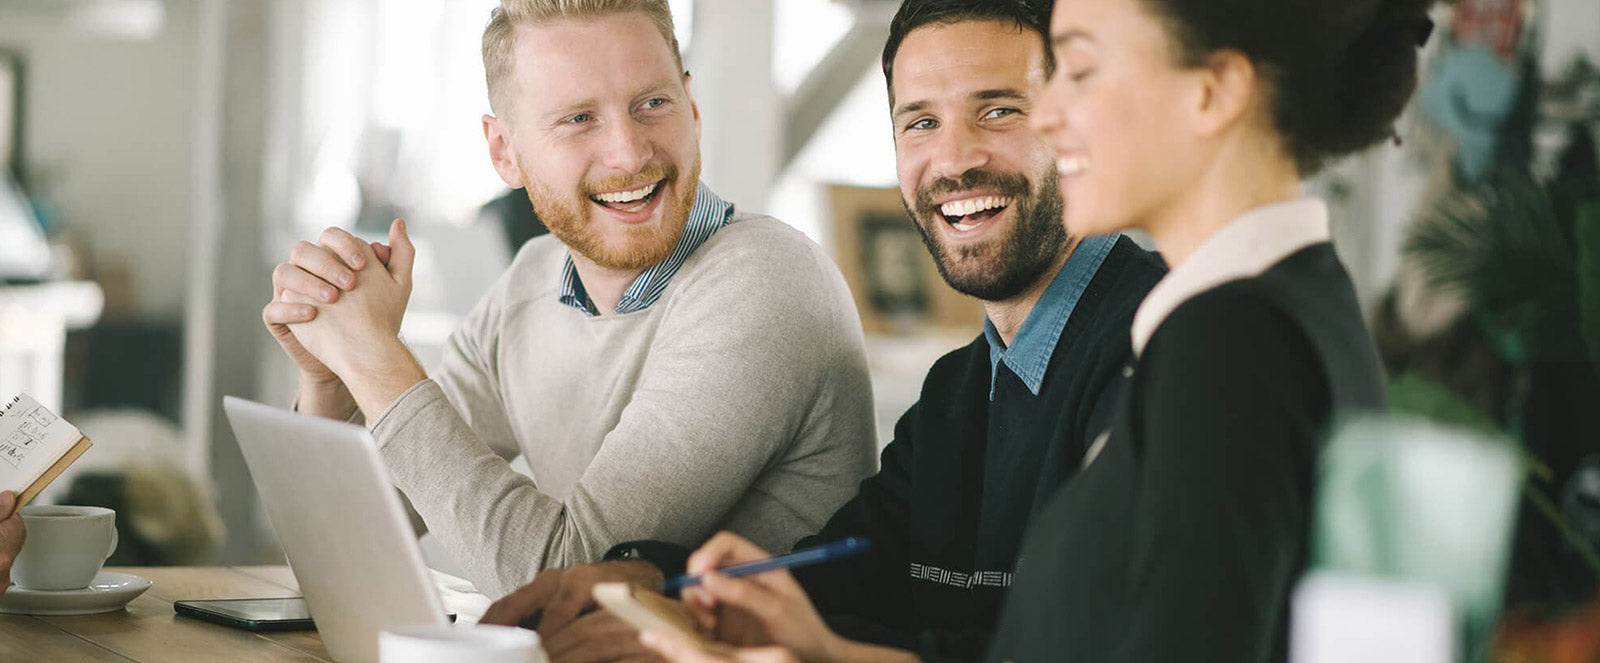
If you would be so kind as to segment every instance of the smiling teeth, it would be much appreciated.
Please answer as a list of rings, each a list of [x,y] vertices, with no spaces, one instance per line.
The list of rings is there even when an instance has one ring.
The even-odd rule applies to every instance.
[[[1073,175],[1086,170],[1089,164],[1086,156],[1072,156],[1070,157],[1061,157],[1057,159],[1058,175],[1066,176]]]
[[[644,198],[654,192],[659,183],[653,183],[644,187],[628,191],[611,193],[597,194],[593,197],[601,202],[616,203],[626,203],[636,201]]]
[[[951,202],[940,206],[941,213],[947,217],[962,217],[982,211],[1008,206],[1012,201],[1010,197],[990,196]],[[954,224],[959,231],[972,228],[977,225]]]

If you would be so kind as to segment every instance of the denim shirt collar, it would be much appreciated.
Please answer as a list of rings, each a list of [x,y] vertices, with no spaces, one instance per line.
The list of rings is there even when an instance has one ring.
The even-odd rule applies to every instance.
[[[1006,347],[991,320],[985,319],[984,334],[990,348],[991,374],[990,400],[994,398],[999,366],[1003,362],[1035,396],[1039,395],[1052,356],[1065,327],[1083,293],[1121,234],[1112,234],[1083,238],[1042,294],[1020,328],[1011,346]]]

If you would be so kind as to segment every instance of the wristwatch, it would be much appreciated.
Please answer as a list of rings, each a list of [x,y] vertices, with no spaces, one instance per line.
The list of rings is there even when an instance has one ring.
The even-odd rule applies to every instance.
[[[610,548],[603,557],[601,561],[644,561],[656,566],[662,573],[664,578],[679,575],[685,572],[687,561],[690,551],[685,547],[669,542],[645,540],[620,543]]]

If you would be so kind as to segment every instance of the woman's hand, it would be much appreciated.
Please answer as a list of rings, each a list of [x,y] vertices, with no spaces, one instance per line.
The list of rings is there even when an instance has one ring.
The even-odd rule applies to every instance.
[[[641,641],[673,663],[918,663],[917,657],[910,652],[854,642],[838,636],[828,628],[801,587],[785,568],[734,579],[716,572],[717,568],[771,557],[765,550],[734,534],[722,531],[689,557],[687,571],[702,577],[701,585],[684,590],[683,598],[701,627],[718,641],[739,647],[708,653],[672,633],[650,632],[641,635]]]
[[[708,652],[697,647],[677,634],[661,631],[646,631],[640,634],[640,641],[647,647],[663,657],[670,663],[800,663],[793,653],[781,647],[771,647],[727,649],[716,652]]]
[[[677,634],[661,631],[647,631],[640,634],[640,642],[671,663],[801,663],[800,659],[789,649],[778,646],[743,648],[726,648],[715,651],[705,651]],[[830,663],[921,663],[917,657],[909,652],[871,645],[849,643],[841,658],[835,659]]]
[[[792,575],[785,568],[741,578],[731,578],[716,572],[717,568],[771,557],[767,552],[735,534],[722,531],[689,557],[687,568],[689,573],[703,576],[700,586],[685,590],[683,597],[701,625],[719,641],[742,646],[781,645],[803,662],[835,661],[844,640],[829,629]]]

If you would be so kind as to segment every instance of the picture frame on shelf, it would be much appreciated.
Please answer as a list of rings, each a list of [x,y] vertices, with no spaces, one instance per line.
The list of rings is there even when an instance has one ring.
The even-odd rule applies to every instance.
[[[854,297],[864,330],[869,333],[902,334],[937,328],[967,331],[981,327],[984,309],[977,299],[958,293],[945,283],[914,222],[907,216],[898,189],[839,185],[827,186],[835,258]]]

